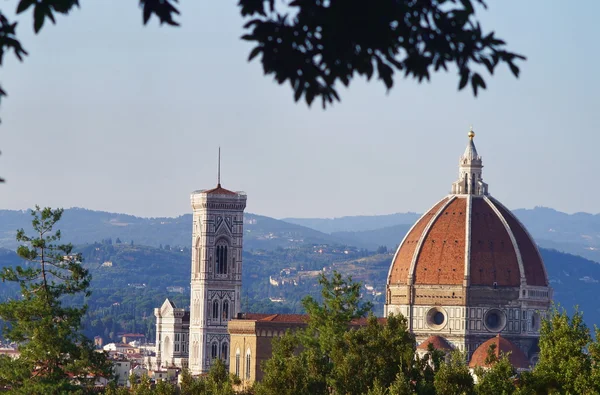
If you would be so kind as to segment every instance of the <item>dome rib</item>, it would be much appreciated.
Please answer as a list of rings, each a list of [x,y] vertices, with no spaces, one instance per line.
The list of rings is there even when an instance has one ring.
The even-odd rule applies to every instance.
[[[417,220],[404,237],[397,250],[392,260],[388,274],[388,284],[407,284],[409,276],[408,275],[417,245],[423,234],[423,230],[429,226],[437,215],[441,208],[444,208],[450,198],[446,196],[439,201]]]
[[[424,242],[427,238],[432,227],[436,222],[439,217],[446,209],[452,202],[456,200],[456,196],[451,196],[445,204],[438,208],[437,212],[433,215],[431,219],[421,234],[414,252],[412,257],[408,275],[408,281],[411,285],[415,283],[415,270],[416,264],[419,258]]]
[[[471,276],[470,277],[471,261],[471,241],[472,219],[472,196],[468,194],[466,203],[466,207],[465,240],[465,263],[464,278],[466,281],[465,285],[469,285]]]
[[[548,276],[538,248],[531,235],[523,224],[501,203],[496,199],[492,198],[490,199],[505,219],[511,230],[511,234],[513,234],[517,245],[519,253],[518,257],[523,269],[522,275],[525,280],[527,285],[532,286],[549,286]]]
[[[519,287],[523,279],[523,271],[517,244],[506,221],[500,213],[487,198],[475,198],[470,219],[473,234],[477,236],[478,240],[471,240],[471,261],[476,263],[476,267],[470,269],[470,285],[489,286],[495,285],[502,286]]]
[[[494,211],[504,226],[506,230],[513,245],[515,251],[520,273],[520,281],[521,285],[526,285],[526,279],[524,266],[520,249],[517,241],[513,231],[508,222],[506,218],[500,210],[495,204],[497,201],[492,202],[492,200],[487,197],[483,197],[487,203]]]
[[[452,196],[451,200],[438,212],[427,233],[423,235],[419,248],[415,253],[412,276],[413,284],[428,285],[462,285],[464,280],[464,263],[466,224],[466,196]]]

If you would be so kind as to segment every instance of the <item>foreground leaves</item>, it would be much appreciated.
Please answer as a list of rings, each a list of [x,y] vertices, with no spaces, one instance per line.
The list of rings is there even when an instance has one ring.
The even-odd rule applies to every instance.
[[[451,67],[459,72],[459,90],[470,84],[475,96],[487,85],[477,69],[486,70],[491,76],[499,64],[506,64],[516,78],[520,74],[516,61],[525,57],[506,50],[504,41],[496,37],[494,32],[484,32],[476,18],[475,6],[487,7],[484,0],[449,0],[431,1],[385,0],[370,2],[362,0],[295,0],[287,5],[275,4],[274,0],[239,0],[239,5],[243,16],[252,17],[245,26],[247,33],[242,38],[254,44],[248,60],[259,57],[265,74],[273,75],[279,85],[288,82],[293,89],[296,102],[303,97],[309,106],[318,97],[324,106],[340,99],[337,88],[341,84],[347,87],[356,74],[369,80],[375,75],[390,90],[394,84],[394,75],[396,71],[419,82],[430,79],[432,73]]]

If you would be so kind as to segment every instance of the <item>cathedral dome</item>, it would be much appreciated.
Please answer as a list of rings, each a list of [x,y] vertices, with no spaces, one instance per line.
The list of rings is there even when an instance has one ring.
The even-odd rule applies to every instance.
[[[548,286],[548,280],[542,260],[536,245],[525,228],[513,214],[497,200],[489,195],[481,174],[482,161],[475,148],[471,131],[466,152],[459,160],[459,180],[453,184],[452,193],[439,201],[414,224],[401,243],[393,259],[388,278],[388,285],[462,285],[498,287]]]
[[[520,348],[510,341],[499,335],[490,339],[481,344],[474,352],[469,363],[469,367],[473,368],[478,367],[490,367],[486,362],[488,355],[488,351],[491,346],[495,344],[494,353],[498,359],[503,355],[507,355],[509,361],[514,368],[519,369],[529,369],[530,364],[526,356]]]

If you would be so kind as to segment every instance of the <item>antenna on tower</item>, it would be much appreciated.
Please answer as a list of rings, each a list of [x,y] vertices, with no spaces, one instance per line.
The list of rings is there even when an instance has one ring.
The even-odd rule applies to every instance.
[[[220,181],[221,175],[221,150],[219,145],[218,152],[218,185],[216,186],[220,187],[221,185]]]

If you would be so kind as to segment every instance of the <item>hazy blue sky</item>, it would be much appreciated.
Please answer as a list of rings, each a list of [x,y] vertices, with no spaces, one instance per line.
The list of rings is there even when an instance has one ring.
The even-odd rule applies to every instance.
[[[456,73],[434,75],[432,82],[421,85],[401,78],[388,95],[382,84],[357,80],[342,95],[342,102],[326,110],[293,102],[291,89],[264,77],[259,63],[246,63],[250,46],[239,39],[243,23],[234,0],[182,1],[181,28],[142,27],[138,0],[83,1],[81,9],[45,27],[39,36],[33,36],[30,12],[18,31],[30,56],[21,64],[9,57],[0,78],[9,95],[0,108],[0,175],[8,180],[0,189],[0,208],[21,209],[36,204],[67,207],[75,206],[147,216],[172,216],[190,212],[189,192],[215,186],[217,146],[223,147],[222,182],[226,188],[248,192],[247,211],[272,216],[337,216],[426,210],[447,192],[457,175],[457,161],[466,144],[469,124],[475,126],[477,147],[484,160],[484,179],[490,184],[490,192],[511,208],[546,206],[569,212],[599,212],[600,134],[600,101],[598,1],[489,0],[490,8],[480,16],[484,26],[508,41],[509,49],[528,56],[517,81],[504,68],[487,81],[488,87],[476,100],[468,90],[458,93]]]

